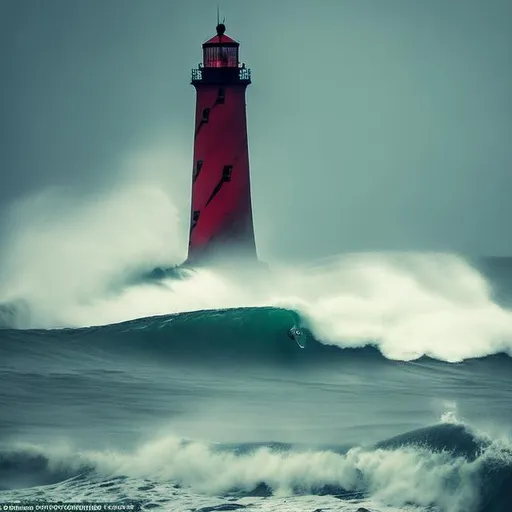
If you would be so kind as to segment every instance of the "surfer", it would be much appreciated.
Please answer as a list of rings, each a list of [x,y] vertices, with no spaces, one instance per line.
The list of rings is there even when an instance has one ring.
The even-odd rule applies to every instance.
[[[303,330],[296,326],[293,326],[288,332],[288,337],[296,342],[300,348],[305,348],[306,336]]]

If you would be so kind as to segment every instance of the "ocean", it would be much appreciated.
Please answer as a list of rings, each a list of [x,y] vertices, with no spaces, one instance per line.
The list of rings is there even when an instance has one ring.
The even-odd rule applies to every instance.
[[[143,509],[204,512],[220,510],[311,512],[338,511],[510,512],[512,504],[512,258],[472,259],[450,254],[375,254],[346,254],[308,265],[270,265],[268,270],[197,268],[141,275],[134,271],[104,278],[76,293],[77,282],[91,284],[89,276],[62,273],[62,281],[37,287],[30,275],[2,287],[0,316],[0,503],[73,501],[138,502]],[[292,328],[300,329],[304,349],[289,335]]]

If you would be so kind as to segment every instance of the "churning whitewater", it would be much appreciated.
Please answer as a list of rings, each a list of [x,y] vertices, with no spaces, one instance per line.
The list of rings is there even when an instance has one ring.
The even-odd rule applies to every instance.
[[[308,265],[270,264],[268,269],[178,268],[158,275],[150,271],[180,261],[181,234],[176,208],[155,189],[138,185],[76,207],[65,219],[58,212],[69,205],[53,193],[26,200],[11,211],[5,222],[15,227],[3,242],[0,260],[0,500],[82,500],[137,501],[147,509],[211,511],[215,510],[372,511],[504,512],[510,510],[512,475],[511,413],[512,381],[512,260],[502,259],[476,261],[449,254],[348,254]],[[303,350],[288,336],[292,326],[302,329],[307,340]],[[163,216],[177,219],[174,233],[156,220]]]

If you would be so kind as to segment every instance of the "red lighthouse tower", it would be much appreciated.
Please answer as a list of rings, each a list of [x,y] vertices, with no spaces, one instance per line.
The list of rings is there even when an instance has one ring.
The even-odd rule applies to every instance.
[[[239,43],[226,35],[224,24],[218,24],[216,35],[203,44],[203,61],[198,68],[192,70],[192,84],[196,90],[196,104],[191,216],[188,255],[188,263],[194,264],[212,260],[229,258],[257,260],[252,214],[245,100],[246,87],[251,83],[249,69],[239,62]]]

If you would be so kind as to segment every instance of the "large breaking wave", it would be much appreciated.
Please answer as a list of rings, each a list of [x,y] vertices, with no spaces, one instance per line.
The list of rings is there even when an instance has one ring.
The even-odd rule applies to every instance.
[[[344,348],[374,345],[389,359],[410,360],[425,356],[452,362],[499,353],[512,354],[512,312],[495,298],[493,287],[475,267],[459,256],[446,254],[397,253],[347,254],[310,266],[272,264],[268,274],[241,269],[235,274],[212,268],[191,270],[159,280],[139,281],[136,277],[158,266],[180,262],[185,238],[175,206],[158,188],[137,184],[74,206],[69,215],[71,199],[49,194],[27,199],[12,209],[6,219],[11,235],[2,244],[4,252],[0,257],[0,324],[5,327],[26,329],[95,326],[160,315],[206,310],[215,318],[215,311],[230,308],[274,307],[294,311],[319,342]],[[236,314],[251,316],[250,309]],[[223,317],[229,326],[233,316]]]

